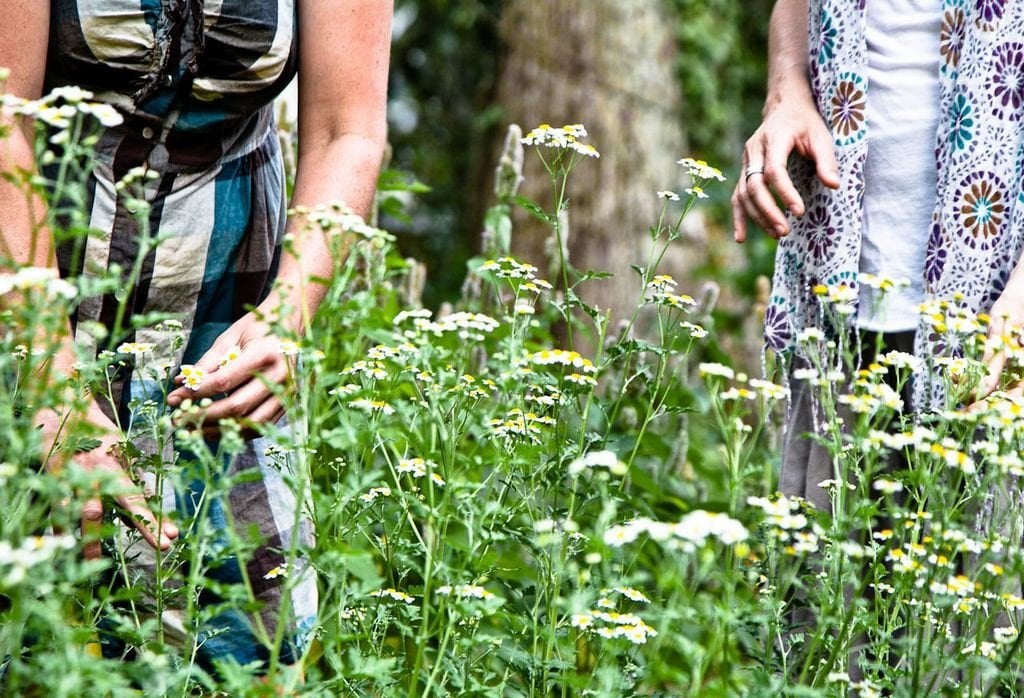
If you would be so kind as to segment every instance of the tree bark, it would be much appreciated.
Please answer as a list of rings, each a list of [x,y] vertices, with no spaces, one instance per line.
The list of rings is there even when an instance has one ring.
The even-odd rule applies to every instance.
[[[574,172],[569,189],[568,244],[571,264],[581,270],[611,271],[613,278],[585,284],[580,293],[588,303],[611,309],[615,318],[632,311],[641,291],[638,277],[629,265],[646,263],[650,247],[649,227],[657,221],[663,202],[655,195],[658,190],[679,190],[685,185],[677,161],[684,153],[680,92],[675,72],[675,20],[662,0],[509,0],[501,21],[506,53],[499,77],[498,101],[506,113],[506,123],[519,123],[525,131],[543,122],[558,126],[569,123],[583,123],[591,135],[585,140],[601,152],[600,160],[585,159]],[[688,236],[677,242],[661,270],[676,275],[682,289],[692,267],[704,258],[702,225],[690,223]],[[532,218],[518,216],[512,251],[543,269],[547,267],[543,244],[550,231]],[[528,154],[522,193],[550,210],[553,205],[548,178],[535,156]]]

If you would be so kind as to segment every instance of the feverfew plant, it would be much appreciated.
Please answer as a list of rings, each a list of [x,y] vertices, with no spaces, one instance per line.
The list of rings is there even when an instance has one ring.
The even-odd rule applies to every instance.
[[[153,558],[148,575],[138,574],[139,539],[114,518],[82,539],[77,533],[83,491],[114,495],[116,484],[87,475],[73,460],[96,441],[82,418],[90,396],[107,392],[126,369],[168,388],[178,375],[193,388],[207,378],[193,366],[162,366],[150,341],[125,341],[121,328],[159,325],[161,338],[182,342],[179,318],[140,318],[121,308],[114,329],[88,328],[96,346],[83,347],[75,376],[60,378],[48,366],[65,319],[81,299],[119,286],[122,277],[60,280],[40,270],[9,268],[0,281],[5,332],[0,339],[0,425],[5,441],[0,461],[0,678],[4,692],[46,695],[582,695],[1020,695],[1021,521],[1014,480],[1024,472],[1019,424],[1024,404],[1014,387],[1024,355],[1016,328],[988,337],[991,319],[970,313],[955,299],[921,308],[924,321],[950,351],[928,361],[891,351],[861,365],[857,339],[836,333],[824,322],[849,317],[856,289],[821,287],[823,327],[806,329],[797,339],[805,360],[790,376],[813,389],[817,440],[831,456],[834,473],[821,484],[829,510],[778,493],[775,424],[786,408],[791,381],[744,374],[716,346],[710,300],[660,268],[686,214],[723,176],[706,162],[681,159],[683,186],[655,193],[663,208],[649,229],[650,253],[636,267],[636,310],[617,322],[582,300],[579,286],[601,280],[573,269],[562,238],[571,173],[598,158],[580,124],[510,135],[499,173],[498,201],[486,217],[486,256],[472,261],[463,299],[442,311],[420,307],[411,281],[420,271],[397,256],[390,235],[339,205],[294,211],[298,223],[326,236],[338,259],[324,304],[304,337],[279,329],[281,352],[294,360],[288,383],[273,387],[287,408],[289,427],[259,426],[268,454],[318,530],[313,550],[288,545],[285,562],[225,586],[211,572],[229,559],[248,571],[259,541],[243,530],[225,540],[199,523],[182,532],[187,543]],[[216,442],[205,439],[201,402],[170,412],[155,400],[133,403],[119,452],[155,503],[186,480],[208,484],[198,510],[250,476],[226,474],[254,426],[222,421]],[[210,639],[197,598],[216,592],[227,607],[253,607],[253,585],[297,585],[316,571],[320,609],[308,646],[285,648],[286,605],[277,621],[253,628],[267,665],[199,667],[196,651]],[[31,104],[7,99],[7,108],[47,122],[38,154],[59,193],[48,226],[71,239],[87,235],[75,188],[88,171],[91,138],[109,116],[84,93],[66,92]],[[509,253],[515,206],[546,222],[559,252],[552,266]],[[1008,379],[986,402],[966,411],[985,348],[1008,353]],[[517,196],[524,145],[535,149],[552,180],[551,199],[543,205]],[[944,387],[942,411],[913,415],[904,388],[929,376]],[[145,188],[151,173],[133,172],[119,189],[138,203],[142,253],[161,243],[145,234]],[[53,449],[44,448],[31,417],[44,407],[62,414],[62,431]],[[115,639],[125,647],[122,655],[103,659],[97,649]],[[86,561],[83,551],[105,539],[104,557]],[[243,349],[230,346],[220,363],[237,361]],[[286,649],[295,651],[299,666],[286,666]],[[896,284],[865,277],[882,292]]]

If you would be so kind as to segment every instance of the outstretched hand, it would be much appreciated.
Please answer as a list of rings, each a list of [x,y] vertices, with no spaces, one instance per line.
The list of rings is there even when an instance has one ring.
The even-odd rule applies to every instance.
[[[989,311],[990,320],[984,352],[982,360],[987,369],[987,375],[981,378],[973,396],[974,402],[967,408],[973,411],[981,409],[981,402],[1001,386],[1009,351],[1013,348],[1018,348],[1017,339],[1020,328],[1024,328],[1024,281],[1024,269],[1015,269],[1002,293]],[[1019,382],[1007,387],[1007,393],[1018,398],[1024,397],[1024,383]]]
[[[142,491],[126,472],[120,456],[121,433],[94,402],[86,415],[86,420],[101,434],[98,445],[88,451],[71,456],[72,460],[96,478],[90,489],[98,489],[103,481],[114,481],[114,501],[120,507],[122,516],[131,523],[152,547],[167,551],[180,532],[170,520],[159,520],[150,508]],[[103,502],[99,497],[89,494],[81,509],[81,532],[85,543],[83,554],[86,559],[99,559],[101,555],[101,528],[104,516]],[[50,412],[38,416],[44,440],[53,443],[61,430],[62,419]],[[46,465],[51,471],[60,470],[62,459],[54,452]]]
[[[167,397],[168,406],[179,407],[187,398],[196,401],[209,397],[214,401],[203,410],[202,427],[215,430],[220,420],[233,418],[248,426],[275,422],[283,415],[284,409],[280,400],[270,386],[287,382],[292,372],[291,353],[284,348],[280,339],[273,334],[269,325],[254,312],[250,312],[231,325],[193,366],[175,379],[177,386]]]
[[[793,99],[766,110],[763,122],[746,143],[742,158],[743,167],[731,200],[734,226],[734,239],[740,244],[747,238],[747,218],[752,219],[776,240],[788,234],[789,226],[782,208],[797,217],[804,215],[805,205],[790,178],[787,169],[787,160],[794,151],[815,163],[817,175],[825,186],[836,189],[840,183],[837,163],[831,134],[811,99]]]

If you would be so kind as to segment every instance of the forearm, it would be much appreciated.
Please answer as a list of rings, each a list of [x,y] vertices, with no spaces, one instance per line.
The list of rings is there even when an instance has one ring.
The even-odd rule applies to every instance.
[[[35,173],[34,159],[28,137],[23,129],[12,120],[0,119],[0,133],[6,132],[6,137],[0,138],[0,170],[4,175],[0,182],[0,252],[6,262],[19,266],[25,265],[57,268],[50,234],[45,225],[45,208],[40,198],[30,192],[28,184],[16,184]]]
[[[0,139],[0,171],[6,176],[0,177],[0,253],[3,263],[0,273],[10,273],[18,267],[29,266],[51,269],[56,277],[58,271],[51,233],[45,224],[46,210],[42,199],[30,191],[28,184],[18,183],[35,172],[35,162],[26,132],[13,121],[4,121],[8,136]],[[60,337],[42,336],[25,338],[33,346],[52,346],[55,339],[58,343],[52,367],[67,374],[75,360],[69,323],[64,323]],[[0,299],[0,307],[19,302],[14,292]]]
[[[778,0],[773,9],[770,22],[768,52],[768,79],[765,112],[782,102],[795,99],[812,99],[808,75],[808,0]]]
[[[313,208],[318,205],[340,202],[361,216],[368,216],[371,211],[384,148],[383,138],[352,133],[324,139],[311,138],[300,150],[292,206]],[[337,264],[347,255],[351,239],[334,231],[326,234],[316,226],[308,226],[300,214],[290,221],[289,228],[292,242],[283,254],[278,276],[283,302],[299,314],[293,328],[301,332],[305,323],[318,308],[328,288],[320,279],[329,280]]]

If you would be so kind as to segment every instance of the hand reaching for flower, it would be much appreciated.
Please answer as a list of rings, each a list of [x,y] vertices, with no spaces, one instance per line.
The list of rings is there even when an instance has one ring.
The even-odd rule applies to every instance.
[[[990,319],[984,354],[982,360],[988,371],[988,375],[981,378],[974,394],[975,403],[970,408],[974,408],[1001,385],[1008,355],[1012,349],[1019,348],[1019,330],[1024,327],[1024,305],[1021,301],[1024,296],[1024,270],[1019,267],[1014,271],[1001,295],[993,305],[989,313]],[[1024,383],[1019,382],[1009,388],[1008,392],[1019,397],[1024,396]]]
[[[69,457],[87,471],[96,475],[94,487],[98,488],[103,480],[112,480],[117,494],[113,497],[123,514],[150,545],[161,550],[167,550],[180,531],[170,520],[162,520],[158,527],[158,518],[149,507],[142,492],[125,471],[124,466],[117,455],[122,437],[117,427],[107,418],[96,404],[92,403],[85,418],[101,434],[98,445],[84,452]],[[97,559],[101,557],[100,529],[104,515],[102,500],[98,497],[92,497],[83,504],[81,512],[81,533],[86,542],[83,553],[86,559]],[[40,425],[44,446],[49,446],[57,440],[62,430],[62,418],[52,412],[47,411],[39,414],[37,418]],[[63,462],[59,455],[53,454],[46,465],[52,471],[59,471]]]
[[[198,400],[212,397],[213,403],[203,411],[202,425],[206,428],[216,428],[220,420],[232,418],[251,426],[276,422],[284,413],[283,405],[270,386],[286,383],[292,371],[290,343],[275,336],[268,325],[257,312],[249,312],[230,326],[195,365],[182,366],[182,372],[176,379],[178,387],[167,396],[167,404],[177,408],[186,399]]]

